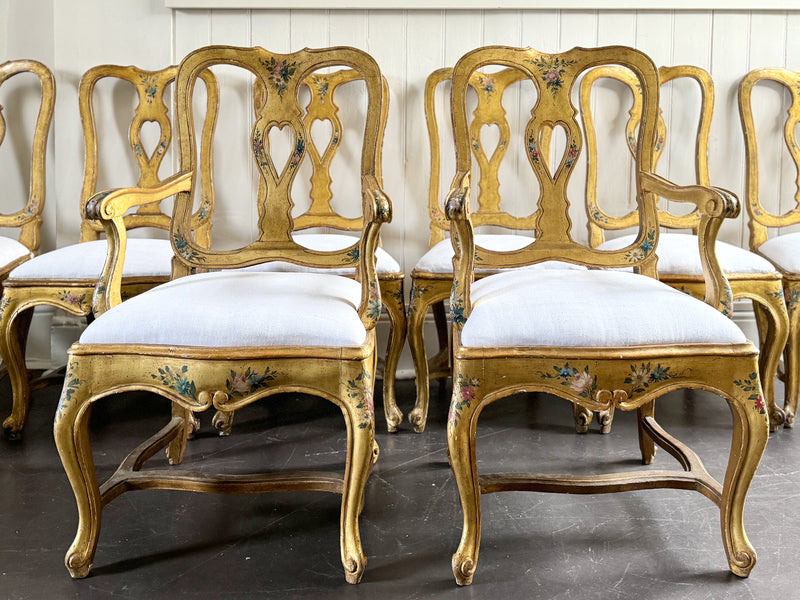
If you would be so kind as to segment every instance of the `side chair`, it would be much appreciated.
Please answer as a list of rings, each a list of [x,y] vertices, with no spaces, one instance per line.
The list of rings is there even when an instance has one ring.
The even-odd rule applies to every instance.
[[[784,412],[774,404],[775,384],[779,360],[789,333],[789,320],[783,296],[781,275],[769,261],[754,252],[717,240],[715,249],[718,261],[730,284],[733,299],[751,299],[756,316],[761,338],[759,369],[770,421],[770,430],[774,430],[784,422]],[[590,244],[602,250],[616,250],[632,244],[637,235],[629,234],[606,240],[606,233],[635,228],[638,224],[638,215],[635,209],[623,216],[614,216],[600,207],[597,176],[603,167],[592,107],[592,88],[602,81],[612,79],[624,84],[631,92],[633,103],[625,130],[625,136],[631,155],[635,154],[636,132],[641,120],[642,98],[635,75],[623,66],[597,68],[587,73],[580,85],[581,113],[586,136],[587,160],[586,206]],[[662,281],[701,300],[705,294],[705,285],[697,232],[701,214],[698,208],[688,213],[678,211],[680,204],[663,203],[658,212],[659,224],[662,228],[658,248],[658,277]],[[659,67],[659,81],[661,86],[680,79],[696,83],[699,89],[700,108],[694,142],[694,156],[696,184],[709,187],[708,151],[711,122],[714,104],[713,80],[707,71],[695,66]],[[656,165],[668,144],[678,146],[675,136],[670,142],[664,119],[659,115],[654,151]],[[609,432],[613,418],[613,406],[599,416],[602,432]],[[576,419],[577,430],[585,432],[593,414],[589,412]],[[723,312],[732,317],[733,303],[726,299]],[[686,88],[673,88],[673,95]]]
[[[452,108],[456,147],[456,171],[446,203],[456,261],[450,305],[453,328],[453,392],[447,427],[448,449],[463,514],[461,541],[451,561],[457,584],[470,585],[476,570],[481,536],[481,495],[506,491],[532,491],[591,494],[658,488],[696,490],[719,506],[722,539],[731,572],[745,578],[756,563],[756,554],[742,527],[745,497],[768,439],[768,421],[758,373],[758,351],[737,326],[721,312],[731,289],[715,257],[715,239],[723,218],[738,216],[739,202],[730,192],[705,186],[677,186],[654,173],[659,89],[658,69],[646,55],[629,47],[578,48],[559,54],[544,54],[530,48],[490,47],[476,49],[463,56],[453,69]],[[573,476],[537,472],[546,466],[533,464],[531,472],[478,474],[478,419],[486,406],[514,393],[536,391],[562,398],[590,410],[636,410],[641,460],[646,466],[655,459],[656,444],[678,460],[681,468]],[[634,175],[639,222],[638,233],[628,246],[614,250],[596,250],[573,239],[566,186],[585,143],[571,98],[580,76],[590,69],[608,64],[618,64],[633,71],[642,91],[641,123],[636,137]],[[529,164],[541,188],[526,199],[536,209],[535,240],[519,250],[496,252],[477,244],[470,206],[473,193],[472,154],[466,101],[471,75],[494,65],[519,70],[539,91],[534,105],[519,109],[525,117],[517,134],[524,142]],[[666,432],[654,419],[654,399],[681,388],[697,389],[723,396],[732,414],[733,438],[725,479],[721,484],[707,472],[697,454]],[[705,303],[658,280],[656,265],[659,238],[658,197],[696,206],[700,254],[705,278]],[[543,136],[560,127],[566,140],[563,155],[547,164],[536,151]],[[516,268],[555,259],[591,267],[585,270],[529,270]],[[503,268],[502,272],[476,280],[475,267]],[[535,460],[537,453],[518,455],[519,460]],[[619,177],[627,182],[627,169]]]
[[[4,280],[13,269],[34,256],[40,247],[40,233],[45,197],[46,177],[45,168],[47,143],[55,103],[55,81],[52,73],[46,66],[37,61],[23,59],[10,61],[0,64],[0,86],[15,76],[22,74],[32,74],[38,81],[41,90],[38,114],[36,119],[30,148],[31,152],[28,196],[24,205],[18,210],[11,212],[8,206],[0,216],[0,227],[18,229],[17,239],[4,235],[0,236],[0,283]],[[5,140],[7,129],[7,124],[0,105],[0,145]]]
[[[77,501],[79,521],[76,537],[66,555],[66,565],[73,578],[88,575],[97,547],[103,506],[124,492],[141,489],[164,489],[224,493],[317,491],[341,494],[340,550],[346,581],[356,583],[361,579],[367,560],[361,546],[358,519],[363,506],[366,481],[379,453],[374,438],[373,390],[376,364],[375,326],[381,312],[381,295],[375,264],[380,225],[391,220],[391,202],[380,186],[380,124],[385,102],[380,69],[364,51],[346,47],[275,54],[264,49],[211,46],[193,51],[182,60],[176,79],[176,112],[181,171],[156,188],[133,188],[98,193],[87,202],[87,215],[102,224],[109,240],[109,254],[93,298],[96,317],[69,351],[67,373],[54,425],[56,445]],[[308,160],[308,129],[298,100],[300,87],[315,71],[337,67],[354,70],[364,82],[366,114],[357,172],[361,186],[363,229],[350,247],[315,251],[299,243],[293,238],[292,187],[303,161]],[[330,471],[274,472],[259,474],[226,474],[181,467],[194,414],[210,409],[230,413],[282,392],[304,392],[321,397],[340,407],[348,433],[343,477]],[[204,70],[219,67],[259,79],[267,94],[254,123],[247,123],[240,133],[258,170],[257,202],[258,230],[253,242],[232,251],[207,248],[193,238],[192,191],[201,185],[203,155],[209,147],[197,149],[191,97]],[[89,436],[89,416],[94,402],[125,402],[118,392],[142,390],[163,397],[173,416],[163,429],[132,451],[111,478],[99,486]],[[127,234],[123,216],[131,207],[155,205],[176,193],[170,235],[174,255],[172,280],[120,303]],[[265,141],[276,128],[292,135],[291,154],[279,164]],[[275,260],[331,272],[250,272],[243,268]],[[147,461],[165,447],[171,466],[147,468]],[[356,279],[334,274],[340,268],[356,268]],[[187,462],[201,465],[203,456],[189,456]],[[230,438],[217,439],[223,446]]]
[[[37,306],[50,305],[77,316],[91,317],[92,296],[105,259],[107,243],[101,236],[103,229],[86,214],[85,202],[97,192],[98,175],[101,167],[113,177],[111,161],[105,158],[95,116],[96,88],[100,81],[121,83],[114,90],[127,88],[135,105],[133,114],[118,118],[130,119],[128,147],[138,167],[138,186],[157,187],[163,183],[159,170],[172,142],[172,126],[165,95],[175,76],[176,66],[157,71],[147,71],[131,66],[102,65],[91,68],[82,76],[79,87],[79,103],[85,151],[83,183],[81,194],[81,243],[65,246],[40,255],[12,270],[5,281],[0,309],[0,356],[8,368],[13,394],[12,414],[3,422],[4,434],[11,439],[19,439],[27,416],[30,394],[30,382],[24,359],[27,334],[33,309]],[[172,250],[168,239],[135,238],[130,240],[128,257],[123,274],[123,297],[130,297],[170,279]],[[200,202],[193,218],[193,234],[198,243],[208,245],[211,212],[213,208],[212,166],[210,153],[206,153],[200,170]],[[170,218],[157,204],[145,206],[125,216],[127,229],[144,227],[169,230]],[[204,74],[203,79],[207,92],[205,126],[200,139],[203,145],[210,145],[213,138],[218,99],[216,82],[210,74]],[[159,129],[159,137],[153,149],[148,149],[142,140],[142,128],[147,123],[155,123]]]
[[[800,120],[800,73],[782,68],[765,68],[751,71],[740,82],[738,90],[738,103],[745,144],[746,178],[746,205],[749,218],[749,243],[752,251],[769,260],[782,275],[784,297],[788,312],[788,340],[785,347],[785,400],[783,411],[785,427],[793,427],[796,419],[800,386],[800,234],[795,230],[800,221],[800,149],[798,145],[797,127]],[[759,85],[777,85],[790,99],[787,112],[772,117],[776,129],[782,132],[782,141],[775,140],[775,147],[781,147],[787,160],[785,171],[794,173],[789,185],[790,192],[772,195],[764,194],[759,181],[780,181],[781,161],[759,161],[758,140],[752,95],[754,87]],[[765,315],[756,313],[762,320]]]

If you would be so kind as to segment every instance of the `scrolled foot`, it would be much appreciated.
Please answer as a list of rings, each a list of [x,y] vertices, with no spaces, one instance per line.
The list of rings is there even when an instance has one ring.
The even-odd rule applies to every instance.
[[[220,436],[228,436],[231,432],[233,420],[233,412],[227,412],[217,411],[212,420],[212,426],[218,430]]]
[[[421,433],[424,431],[426,424],[426,416],[420,408],[414,408],[409,414],[408,418],[410,423],[412,424],[416,433]]]
[[[783,424],[785,428],[792,428],[794,427],[796,415],[791,410],[785,409],[785,416]]]
[[[755,565],[757,560],[757,556],[755,550],[749,549],[751,550],[736,551],[729,563],[730,571],[736,576],[744,578],[748,577],[751,571]]]
[[[22,436],[22,432],[20,427],[16,425],[12,417],[8,417],[3,423],[3,432],[6,439],[10,441],[17,441],[21,440]]]
[[[365,555],[361,554],[359,557],[348,557],[343,563],[345,571],[345,577],[347,582],[351,584],[356,584],[360,582],[366,567],[367,559]]]
[[[769,422],[769,429],[771,433],[776,431],[779,427],[785,423],[786,416],[781,408],[776,406],[770,411]]]
[[[460,586],[471,585],[476,567],[476,565],[473,559],[469,557],[460,555],[457,553],[453,555],[451,563],[456,582]]]
[[[600,430],[601,434],[606,434],[610,433],[613,421],[613,412],[605,410],[598,413],[598,422],[600,426]]]
[[[386,415],[387,429],[389,433],[397,432],[397,428],[403,420],[403,415],[401,411],[395,405]]]
[[[77,552],[71,552],[65,558],[65,565],[73,579],[78,579],[85,578],[90,572],[92,565],[90,560],[82,556]]]
[[[200,427],[200,421],[198,417],[193,413],[189,413],[189,421],[190,429],[188,435],[188,439],[192,439],[197,431],[199,431]]]
[[[574,415],[576,433],[580,434],[587,433],[591,422],[593,418],[593,412],[583,407],[576,407]]]

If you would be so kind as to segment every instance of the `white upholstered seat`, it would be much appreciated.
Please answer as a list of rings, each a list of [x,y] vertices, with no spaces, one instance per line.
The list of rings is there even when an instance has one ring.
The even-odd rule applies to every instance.
[[[366,341],[366,331],[357,313],[361,295],[361,284],[348,278],[326,274],[296,273],[257,273],[237,271],[224,271],[187,276],[171,281],[132,298],[101,315],[87,327],[80,339],[81,344],[144,344],[203,347],[313,346],[358,347]]]
[[[312,250],[329,252],[343,249],[358,243],[358,238],[343,234],[308,233],[292,236],[296,242]],[[351,275],[355,273],[355,268],[327,269],[312,268],[281,261],[272,261],[274,262],[263,263],[242,269],[246,271],[267,272],[297,272],[304,273],[323,272],[336,275]],[[399,263],[387,252],[381,248],[376,248],[376,269],[378,274],[396,273],[402,271]]]
[[[24,245],[15,239],[0,236],[0,265],[6,265],[25,257],[32,257],[33,253]]]
[[[758,247],[758,251],[780,268],[786,272],[793,273],[800,273],[800,233],[791,233],[774,237],[768,240]]]
[[[674,233],[660,233],[657,250],[658,259],[658,271],[660,275],[679,275],[702,276],[702,266],[700,260],[697,235]],[[776,274],[774,266],[766,259],[750,251],[718,240],[716,244],[717,257],[723,271],[727,273],[760,274]],[[615,250],[623,248],[633,243],[635,235],[627,235],[603,243],[597,248],[603,250]],[[800,256],[795,262],[800,266]],[[800,237],[796,241],[800,249]]]
[[[647,345],[747,343],[744,334],[732,321],[710,306],[652,278],[631,273],[606,271],[550,270],[545,272],[505,272],[476,281],[472,287],[472,311],[462,330],[461,343],[463,347],[626,347]]]
[[[95,240],[63,247],[37,256],[11,271],[8,280],[46,279],[65,280],[71,279],[80,280],[96,280],[103,268],[107,250],[107,242],[103,240]],[[129,238],[123,272],[123,277],[169,277],[171,270],[172,248],[168,240]]]
[[[414,271],[421,272],[443,274],[452,274],[453,268],[452,263],[454,252],[450,239],[445,239],[432,247],[421,257],[414,267]],[[508,234],[475,234],[475,245],[495,251],[511,251],[521,249],[534,241],[534,237]],[[475,273],[496,271],[483,270],[476,264]]]

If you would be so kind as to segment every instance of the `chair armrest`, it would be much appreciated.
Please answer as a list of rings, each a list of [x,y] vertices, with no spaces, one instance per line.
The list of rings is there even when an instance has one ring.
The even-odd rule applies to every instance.
[[[473,278],[474,261],[475,251],[473,227],[469,216],[470,172],[458,172],[454,178],[445,203],[445,209],[447,217],[451,222],[451,243],[454,249],[453,266],[454,277],[451,291],[450,304],[451,321],[454,327],[460,330],[471,311],[470,289]]]
[[[700,223],[698,227],[698,240],[701,263],[703,270],[706,289],[705,302],[729,316],[732,310],[732,295],[729,282],[719,264],[716,253],[716,243],[718,232],[725,218],[737,218],[740,212],[740,203],[735,194],[724,189],[697,185],[687,186],[676,185],[657,175],[650,173],[641,173],[642,189],[669,200],[696,204],[700,217]]]
[[[359,308],[359,317],[367,330],[373,329],[377,323],[381,313],[382,307],[380,288],[377,275],[375,254],[378,246],[380,228],[382,224],[390,222],[392,218],[392,207],[390,198],[383,190],[376,177],[366,174],[362,179],[362,194],[363,198],[364,230],[359,246],[359,253],[357,267],[357,271],[361,280],[367,283],[362,286],[362,296]]]
[[[100,192],[91,197],[86,204],[86,214],[88,218],[101,221],[107,238],[108,248],[105,264],[96,285],[93,297],[93,313],[97,316],[121,302],[121,292],[122,272],[127,241],[127,234],[124,222],[124,215],[133,207],[160,202],[164,199],[177,193],[191,190],[193,173],[188,172],[169,177],[161,186],[150,188],[122,188]]]

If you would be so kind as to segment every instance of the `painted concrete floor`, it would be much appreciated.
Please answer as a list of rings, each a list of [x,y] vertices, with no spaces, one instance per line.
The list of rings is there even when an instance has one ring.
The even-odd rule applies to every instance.
[[[515,492],[484,496],[481,553],[473,586],[458,589],[450,572],[450,558],[460,537],[461,513],[445,450],[446,397],[434,393],[428,429],[416,435],[405,421],[397,434],[386,434],[382,411],[378,410],[379,461],[368,485],[361,525],[362,541],[369,560],[361,585],[345,584],[338,546],[339,496],[317,493],[229,496],[145,490],[120,496],[106,508],[92,575],[73,582],[62,563],[77,524],[74,501],[51,437],[52,418],[59,390],[55,386],[34,393],[32,413],[21,442],[0,441],[0,599],[177,598],[217,599],[274,598],[494,598],[702,599],[745,598],[800,598],[800,520],[797,507],[800,496],[800,431],[782,430],[773,434],[747,500],[745,524],[759,561],[748,580],[729,575],[720,536],[718,510],[698,493],[662,490],[595,496],[578,496]],[[575,435],[569,403],[542,394],[510,398],[486,409],[479,428],[479,462],[486,470],[591,473],[640,467],[633,414],[618,414],[611,435],[600,435],[595,424],[587,435]],[[240,472],[282,468],[342,469],[345,433],[339,410],[322,400],[292,394],[249,407],[237,415],[232,437],[218,438],[210,428],[210,414],[203,417],[201,433],[190,443],[185,465]],[[169,408],[159,397],[128,393],[96,405],[92,423],[95,458],[101,476],[107,476],[129,450],[164,424]],[[697,450],[717,479],[723,475],[730,443],[730,414],[723,400],[709,394],[671,393],[658,403],[659,423]],[[407,413],[413,402],[413,382],[399,382],[400,407]],[[8,380],[0,383],[0,411],[10,411]],[[654,467],[673,468],[674,460],[662,451],[657,455]]]

